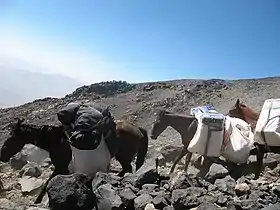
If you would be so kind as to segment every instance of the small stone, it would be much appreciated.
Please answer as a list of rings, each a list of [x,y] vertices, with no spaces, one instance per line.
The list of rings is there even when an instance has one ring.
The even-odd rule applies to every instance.
[[[215,185],[217,186],[220,191],[226,193],[234,195],[232,194],[234,194],[234,190],[236,183],[234,179],[230,176],[229,175],[227,176],[226,177],[222,179],[218,179],[215,181]]]
[[[8,163],[4,163],[0,164],[0,172],[3,173],[7,172],[9,170],[10,166]]]
[[[159,188],[160,187],[156,184],[145,184],[142,186],[142,190],[139,191],[139,194],[149,194],[155,190]]]
[[[11,167],[17,170],[21,170],[23,166],[27,164],[27,162],[24,158],[24,157],[21,153],[17,153],[17,154],[10,158],[9,163]]]
[[[135,210],[143,210],[147,204],[151,203],[152,201],[152,197],[150,195],[146,194],[143,194],[134,199],[134,206]]]
[[[112,179],[111,178],[108,173],[103,173],[105,172],[98,171],[95,176],[93,180],[92,181],[92,191],[95,192],[98,187],[104,184],[110,183]]]
[[[30,177],[24,177],[19,179],[19,183],[21,186],[21,191],[24,193],[29,193],[41,187],[43,184],[44,183],[42,179],[38,179],[34,177],[28,178]]]
[[[122,201],[120,197],[113,188],[111,184],[107,183],[108,184],[101,185],[96,191],[96,196],[98,200],[98,208],[101,209],[112,209],[119,210],[123,209],[122,206]]]
[[[216,179],[221,179],[225,177],[229,174],[229,171],[221,165],[219,164],[213,163],[210,168],[208,172],[205,176],[205,180],[210,182],[213,183],[214,183]]]
[[[235,189],[236,194],[237,196],[241,196],[245,194],[248,194],[250,192],[250,188],[248,184],[244,183],[240,183],[242,184],[236,184]]]
[[[164,194],[160,195],[158,195],[154,198],[152,202],[157,209],[162,209],[167,206],[168,206],[168,204],[166,198],[165,199]]]
[[[145,161],[145,163],[133,174],[126,174],[121,181],[124,186],[127,184],[132,184],[133,186],[140,187],[144,185],[145,184],[154,184],[157,180],[159,176],[158,172],[157,171],[156,163],[155,159],[149,159]]]
[[[170,189],[173,190],[181,188],[182,186],[185,182],[186,177],[186,173],[183,171],[176,173],[174,177],[173,175],[171,178],[170,185]]]
[[[168,207],[164,207],[163,210],[174,210],[174,207],[172,206],[166,206]]]
[[[130,187],[126,187],[125,189],[120,190],[119,195],[121,199],[124,204],[128,209],[132,209],[133,207],[133,201],[136,197],[135,193],[132,191]]]
[[[156,210],[155,206],[152,204],[150,203],[146,205],[144,210]]]
[[[41,167],[49,167],[52,163],[51,159],[49,158],[47,158],[42,162]]]
[[[24,166],[23,167],[20,171],[19,174],[21,177],[25,176],[36,177],[36,178],[40,176],[42,172],[41,168],[39,167],[37,163],[31,162],[30,162]]]

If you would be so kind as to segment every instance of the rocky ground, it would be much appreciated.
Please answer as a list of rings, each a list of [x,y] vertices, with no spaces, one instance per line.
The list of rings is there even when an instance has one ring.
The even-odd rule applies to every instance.
[[[280,200],[280,181],[279,176],[280,164],[280,156],[271,154],[265,159],[266,167],[259,180],[254,180],[249,167],[241,169],[244,173],[238,177],[219,165],[212,165],[205,181],[195,177],[200,168],[196,158],[193,158],[187,175],[181,172],[183,160],[178,166],[177,170],[170,178],[166,175],[175,156],[182,145],[179,135],[169,127],[157,140],[150,140],[146,163],[138,173],[120,179],[113,174],[108,175],[100,174],[94,182],[93,190],[100,205],[106,205],[105,197],[112,201],[114,208],[107,207],[103,209],[143,209],[150,203],[145,209],[189,209],[193,208],[200,209],[261,209],[269,205],[277,205]],[[165,109],[179,113],[189,113],[190,108],[208,103],[213,104],[219,112],[226,113],[238,98],[259,112],[265,99],[270,98],[280,98],[280,77],[273,78],[227,81],[221,80],[184,80],[142,84],[130,84],[123,82],[110,82],[81,87],[74,92],[62,98],[45,98],[14,108],[0,109],[0,146],[8,135],[5,126],[17,117],[24,117],[29,123],[44,124],[58,124],[56,117],[56,111],[71,101],[82,100],[92,100],[109,105],[116,119],[124,118],[134,122],[144,127],[150,132],[156,114],[159,109]],[[47,200],[35,208],[32,204],[40,188],[53,169],[52,165],[47,158],[48,154],[28,145],[21,154],[11,159],[9,164],[3,162],[0,166],[0,177],[3,181],[6,190],[0,194],[0,209],[29,209],[48,208]],[[85,199],[77,203],[94,203],[93,193],[87,196],[79,196],[78,193],[85,190],[85,194],[89,193],[82,182],[78,185],[77,197]],[[79,183],[83,179],[76,174],[64,180],[65,184],[60,189],[74,182]],[[55,200],[59,204],[64,203],[67,196],[67,190],[65,194],[58,202],[54,193],[50,200]],[[159,157],[160,165],[158,170],[154,164],[155,156]],[[117,171],[120,167],[117,162],[113,161],[112,170]],[[60,184],[54,184],[58,189]],[[276,210],[280,207],[274,206]],[[57,183],[62,183],[58,179]],[[76,207],[75,209],[84,209]]]

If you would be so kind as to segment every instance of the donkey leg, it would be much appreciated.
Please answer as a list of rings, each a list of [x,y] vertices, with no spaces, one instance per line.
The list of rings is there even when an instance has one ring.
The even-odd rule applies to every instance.
[[[190,163],[191,159],[193,153],[189,152],[188,152],[185,159],[184,171],[187,172],[189,163]]]
[[[132,167],[130,163],[122,164],[121,162],[122,168],[123,168],[121,172],[118,173],[118,176],[122,177],[126,174],[124,173],[132,173]]]
[[[46,192],[46,188],[49,182],[52,178],[58,174],[59,173],[55,170],[54,170],[50,177],[48,179],[43,186],[42,191],[41,189],[40,193],[36,199],[34,203],[34,204],[38,204],[41,203],[42,200]]]
[[[188,151],[186,147],[183,147],[180,153],[176,158],[171,168],[170,173],[170,174],[173,173],[174,169],[175,169],[175,167],[179,161],[183,156],[187,154]]]
[[[257,168],[256,166],[257,170],[256,168],[255,179],[256,179],[260,176],[261,170],[262,172],[263,162],[264,152],[259,150],[258,149],[257,156]]]
[[[43,186],[43,187],[40,193],[36,199],[34,203],[34,204],[38,204],[41,203],[44,196],[46,192],[47,184],[48,186],[49,181],[57,175],[62,174],[68,174],[69,172],[68,170],[62,173],[58,171],[55,169],[51,175],[48,179]]]
[[[122,177],[126,173],[132,173],[132,168],[131,164],[133,157],[134,156],[129,153],[125,153],[122,151],[118,151],[118,152],[115,157],[121,165],[122,166],[122,170],[118,175]]]
[[[202,167],[199,172],[197,176],[202,177],[202,178],[205,177],[205,176],[209,170],[209,169],[213,162],[213,158],[205,156],[204,155],[204,159],[203,162]]]
[[[136,171],[144,164],[146,155],[148,150],[148,138],[147,131],[141,128],[142,129],[140,129],[143,134],[144,138],[142,140],[141,144],[138,149],[137,153],[136,166]]]

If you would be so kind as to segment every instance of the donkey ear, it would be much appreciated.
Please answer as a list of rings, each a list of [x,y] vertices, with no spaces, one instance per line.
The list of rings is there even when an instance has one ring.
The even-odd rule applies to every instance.
[[[165,115],[166,111],[167,110],[162,109],[161,111],[160,109],[158,116],[161,117]]]
[[[236,106],[239,106],[240,102],[240,101],[239,97],[236,102]]]
[[[26,120],[23,118],[17,118],[16,120],[17,122],[18,127],[19,126]]]

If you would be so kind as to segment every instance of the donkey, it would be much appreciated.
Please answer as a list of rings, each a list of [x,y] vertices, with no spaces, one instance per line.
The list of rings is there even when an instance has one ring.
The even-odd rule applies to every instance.
[[[192,152],[188,151],[188,147],[190,142],[194,136],[197,129],[197,120],[194,116],[178,114],[172,113],[165,110],[160,110],[151,131],[151,139],[157,139],[160,134],[169,126],[176,130],[176,131],[180,133],[183,146],[182,150],[181,151],[176,158],[170,170],[170,175],[174,170],[180,159],[186,155],[185,160],[184,171],[187,171],[188,167],[190,161],[192,156]],[[204,157],[203,163],[205,170],[209,166],[215,161],[215,162],[223,165],[226,166],[225,162],[218,158],[208,157]],[[201,175],[207,171],[202,170]]]
[[[34,204],[40,203],[45,193],[46,187],[49,181],[56,175],[61,174],[65,175],[69,174],[68,166],[72,158],[71,148],[68,142],[67,142],[63,126],[53,126],[45,125],[41,126],[24,124],[23,125],[24,119],[18,119],[17,122],[12,122],[9,126],[11,130],[10,132],[10,136],[4,143],[0,151],[0,160],[3,162],[8,162],[11,157],[17,153],[21,151],[25,144],[32,144],[48,152],[52,162],[54,166],[54,171],[46,182],[41,191]]]
[[[55,168],[52,174],[45,184],[42,190],[36,200],[34,204],[40,203],[45,193],[48,182],[55,176],[59,174],[70,174],[68,167],[72,159],[72,153],[70,145],[65,134],[63,126],[50,126],[46,125],[40,126],[27,124],[23,124],[23,120],[18,118],[17,122],[10,125],[11,128],[10,137],[5,141],[0,151],[0,160],[4,162],[10,161],[8,160],[23,148],[25,144],[32,144],[48,152]],[[122,166],[122,170],[119,174],[119,176],[123,176],[126,172],[132,173],[131,162],[136,154],[137,152],[136,169],[137,170],[143,165],[148,148],[148,138],[147,131],[143,128],[132,124],[123,120],[119,120],[116,124],[116,129],[112,136],[107,138],[114,138],[111,140],[119,141],[119,144],[110,144],[110,146],[116,146],[119,148],[111,148],[110,151],[116,151],[116,154],[111,154],[111,158],[115,156]]]
[[[229,116],[239,118],[252,125],[252,130],[254,131],[259,117],[259,113],[255,112],[254,110],[242,103],[241,103],[239,99],[238,98],[235,104],[229,111]],[[257,177],[259,177],[261,170],[263,166],[263,162],[264,154],[267,153],[272,152],[278,154],[280,154],[280,146],[269,146],[260,144],[256,142],[254,144],[255,148],[254,148],[250,151],[250,155],[256,155],[257,159],[258,170],[256,176]]]
[[[170,175],[174,170],[180,159],[186,155],[185,159],[185,163],[184,170],[187,171],[189,163],[191,159],[192,155],[192,153],[187,150],[189,144],[192,138],[193,138],[197,128],[197,124],[196,119],[194,116],[187,115],[183,115],[175,114],[165,110],[160,110],[158,114],[155,122],[153,125],[151,132],[151,139],[157,139],[160,134],[169,126],[176,130],[176,131],[180,133],[183,146],[182,150],[181,151],[175,159],[170,171]]]

